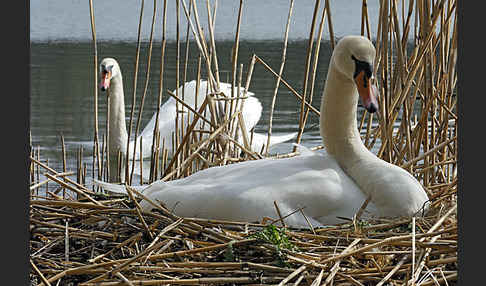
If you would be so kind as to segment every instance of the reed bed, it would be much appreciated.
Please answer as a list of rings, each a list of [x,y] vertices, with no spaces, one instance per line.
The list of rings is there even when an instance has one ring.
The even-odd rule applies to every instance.
[[[198,218],[180,218],[158,205],[158,212],[142,212],[131,191],[128,196],[106,194],[86,185],[86,164],[81,147],[77,155],[77,171],[55,170],[40,158],[40,148],[31,148],[30,185],[30,248],[31,280],[33,285],[151,285],[182,284],[362,285],[455,285],[458,276],[457,251],[457,124],[456,102],[457,12],[455,0],[409,1],[380,0],[378,27],[370,27],[366,0],[362,3],[361,34],[374,40],[377,54],[374,65],[376,82],[380,92],[378,114],[365,114],[357,120],[363,140],[368,148],[378,147],[378,156],[406,169],[422,183],[430,197],[430,211],[419,217],[361,221],[359,215],[340,225],[319,229],[287,229],[277,206],[274,221],[248,222],[217,221]],[[174,97],[182,111],[176,119],[178,123],[172,138],[174,148],[170,158],[163,139],[154,131],[150,173],[149,182],[181,178],[205,168],[272,156],[276,158],[294,156],[299,153],[271,155],[266,147],[251,151],[252,134],[247,134],[241,112],[255,65],[261,65],[276,82],[271,109],[272,115],[279,88],[289,89],[300,109],[298,143],[304,131],[308,116],[319,116],[313,97],[318,90],[314,88],[321,38],[330,37],[332,49],[336,41],[333,31],[330,2],[316,0],[306,54],[302,54],[304,83],[300,91],[283,77],[288,33],[295,1],[289,0],[289,11],[279,71],[275,71],[258,55],[243,60],[238,58],[239,34],[244,1],[240,1],[232,58],[231,82],[233,86],[231,94],[219,93],[220,74],[214,33],[218,2],[205,1],[210,29],[203,31],[195,1],[177,1],[177,44],[182,36],[180,20],[186,23],[185,62],[180,59],[181,49],[177,53],[177,83],[185,81],[189,53],[199,54],[197,80],[205,73],[211,87],[199,108],[184,103],[184,93],[164,91],[163,79],[165,46],[166,0],[159,6],[154,3],[148,59],[150,63],[154,26],[160,21],[162,35],[158,103],[165,97]],[[118,179],[130,187],[135,161],[131,161],[118,150],[117,157],[109,156],[107,137],[100,143],[96,118],[92,178],[107,178],[109,160],[115,160]],[[128,136],[137,136],[150,72],[148,64],[143,94],[138,109],[138,121],[133,129],[136,103],[134,90]],[[97,57],[93,5],[90,0],[90,10],[94,52],[94,80],[97,81]],[[135,60],[134,87],[137,83],[141,26],[140,22]],[[155,17],[156,7],[164,7],[161,19]],[[61,139],[64,167],[66,162],[63,137]],[[188,41],[191,35],[196,47],[191,50]],[[249,61],[245,75],[241,62]],[[271,114],[268,133],[270,137],[272,122]],[[141,2],[141,20],[145,1]],[[68,177],[76,174],[76,181]],[[323,149],[320,145],[310,149]],[[98,111],[95,104],[95,119]]]
[[[295,284],[308,285],[317,283],[327,285],[333,281],[336,285],[402,285],[415,280],[415,285],[433,285],[447,281],[450,285],[457,277],[457,227],[455,217],[456,205],[448,205],[432,216],[391,220],[363,221],[357,220],[344,224],[327,228],[310,230],[285,229],[268,224],[220,221],[192,218],[180,218],[159,207],[160,212],[140,212],[135,201],[128,197],[92,193],[92,201],[87,199],[71,200],[32,200],[30,210],[31,249],[32,279],[41,285],[138,285],[187,284]]]

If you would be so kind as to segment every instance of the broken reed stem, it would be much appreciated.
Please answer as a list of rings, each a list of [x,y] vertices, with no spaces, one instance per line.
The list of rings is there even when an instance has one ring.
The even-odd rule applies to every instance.
[[[63,134],[61,134],[61,138],[62,156],[63,168],[63,172],[66,172],[66,152],[64,138]],[[66,189],[62,188],[62,196],[64,200],[65,198],[65,190]]]

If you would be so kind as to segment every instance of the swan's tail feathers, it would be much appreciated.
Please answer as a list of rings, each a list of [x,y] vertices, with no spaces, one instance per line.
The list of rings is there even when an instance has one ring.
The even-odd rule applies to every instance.
[[[316,153],[303,145],[295,143],[292,144],[295,146],[296,146],[301,154],[301,156],[315,155]]]
[[[103,188],[104,190],[116,193],[125,194],[127,194],[127,191],[125,185],[116,184],[107,182],[101,181],[94,179],[93,182],[94,184]],[[131,186],[131,188],[133,188],[138,191],[142,191],[147,186]]]
[[[263,148],[261,147],[267,144],[267,138],[268,138],[267,134],[254,133],[253,136],[253,140],[251,146],[253,151],[256,151],[258,152]],[[277,144],[293,139],[297,134],[297,132],[293,132],[295,133],[291,133],[282,135],[272,135],[270,138],[270,147]]]

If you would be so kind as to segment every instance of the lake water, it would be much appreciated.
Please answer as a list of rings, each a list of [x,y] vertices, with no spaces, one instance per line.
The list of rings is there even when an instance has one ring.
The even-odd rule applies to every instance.
[[[31,40],[36,41],[91,41],[91,34],[89,0],[30,0],[31,12]],[[244,0],[243,5],[240,34],[240,39],[253,40],[273,40],[282,41],[289,9],[290,1],[280,0]],[[101,1],[93,1],[97,39],[105,41],[136,41],[139,20],[142,1],[124,0],[105,0]],[[354,0],[331,0],[330,3],[334,32],[338,36],[360,33],[362,1]],[[218,0],[217,5],[215,35],[218,40],[234,40],[239,6],[239,0]],[[311,0],[295,0],[293,10],[292,21],[289,33],[289,40],[302,40],[308,38],[315,2]],[[167,0],[167,38],[174,40],[176,36],[176,5],[174,0]],[[144,5],[142,25],[142,38],[148,41],[154,6],[154,1],[146,0]],[[371,30],[376,33],[377,28],[379,9],[379,1],[367,1]],[[207,32],[207,9],[205,0],[195,0],[202,28]],[[155,39],[160,41],[162,30],[161,25],[163,1],[158,0],[156,16],[158,20],[155,30]],[[182,5],[180,5],[180,19],[185,31],[185,17]],[[191,0],[184,0],[188,8]],[[324,38],[329,40],[329,35],[326,31]],[[321,12],[325,1],[321,0]],[[210,0],[211,6],[216,1]],[[409,1],[404,1],[406,6]]]
[[[94,124],[93,48],[91,38],[88,1],[32,0],[31,5],[31,118],[30,125],[33,147],[41,149],[41,159],[49,158],[49,165],[58,171],[62,171],[61,133],[65,138],[68,170],[76,170],[76,154],[82,145],[89,178],[91,173],[92,147]],[[98,46],[98,63],[105,57],[115,57],[120,64],[123,71],[127,117],[131,108],[131,101],[140,1],[94,1]],[[244,81],[251,56],[256,54],[268,63],[277,72],[281,63],[282,43],[289,5],[288,1],[263,1],[247,0],[244,4],[238,62],[244,65]],[[298,91],[302,91],[308,35],[315,1],[295,1],[283,78]],[[233,45],[239,1],[218,1],[216,28],[216,45],[222,81],[230,82],[231,50]],[[273,134],[296,132],[298,128],[300,102],[281,84],[275,108],[273,123]],[[348,34],[360,34],[361,1],[330,1],[334,30],[337,37]],[[250,89],[263,104],[263,113],[255,131],[263,133],[267,131],[271,100],[276,79],[258,63],[253,73]],[[149,87],[144,106],[141,129],[156,110],[160,56],[160,34],[161,4],[158,0],[158,23],[155,33]],[[167,38],[166,59],[164,79],[165,89],[174,90],[176,69],[175,18],[175,1],[168,1]],[[326,26],[320,50],[313,105],[318,109],[331,51],[329,36]],[[321,144],[317,116],[310,114],[302,140],[303,145],[310,147]],[[139,73],[137,89],[137,105],[142,94],[146,75],[148,43],[144,41],[141,46]],[[186,82],[196,78],[198,48],[193,41],[189,43],[190,55]],[[145,1],[142,38],[147,41],[153,10],[153,1]],[[106,96],[99,92],[99,124],[100,136],[105,133]],[[368,1],[372,32],[376,31],[376,21],[379,7],[376,1]],[[185,38],[186,24],[181,6],[181,56],[185,55]],[[271,153],[286,153],[292,151],[292,142],[287,142],[271,148]],[[207,23],[205,1],[197,1],[201,23]]]

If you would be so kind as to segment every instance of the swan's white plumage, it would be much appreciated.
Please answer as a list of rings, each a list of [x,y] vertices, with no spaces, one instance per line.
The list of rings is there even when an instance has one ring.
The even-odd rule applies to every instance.
[[[356,36],[343,37],[336,46],[332,55],[321,105],[321,133],[327,151],[325,155],[306,150],[299,156],[283,159],[264,159],[205,169],[185,178],[167,182],[155,182],[143,190],[144,194],[153,201],[159,201],[180,216],[245,221],[258,221],[265,217],[277,218],[274,201],[276,201],[283,216],[301,207],[313,226],[318,226],[343,222],[338,217],[352,218],[369,195],[371,200],[365,211],[364,216],[394,217],[399,216],[411,216],[423,209],[428,198],[420,183],[410,174],[403,169],[380,159],[370,152],[362,142],[356,125],[356,113],[358,94],[355,81],[353,57],[365,62],[373,63],[375,50],[371,42],[367,38]],[[307,222],[301,213],[295,213],[284,220],[288,225],[298,227],[307,227]],[[148,211],[152,206],[145,201],[141,201],[142,207]]]
[[[239,220],[258,221],[265,217],[278,218],[273,202],[276,201],[283,216],[301,207],[306,215],[314,220],[329,223],[343,222],[338,216],[348,217],[358,210],[366,198],[352,180],[345,174],[331,156],[314,153],[283,159],[269,159],[249,161],[236,164],[209,168],[182,179],[168,182],[157,182],[144,189],[144,195],[154,200],[158,200],[164,203],[167,208],[173,210],[178,214],[189,217],[215,218],[231,220]],[[297,213],[285,219],[287,225],[306,227],[307,223],[301,213]],[[151,205],[143,200],[140,205],[145,209],[150,209]]]

